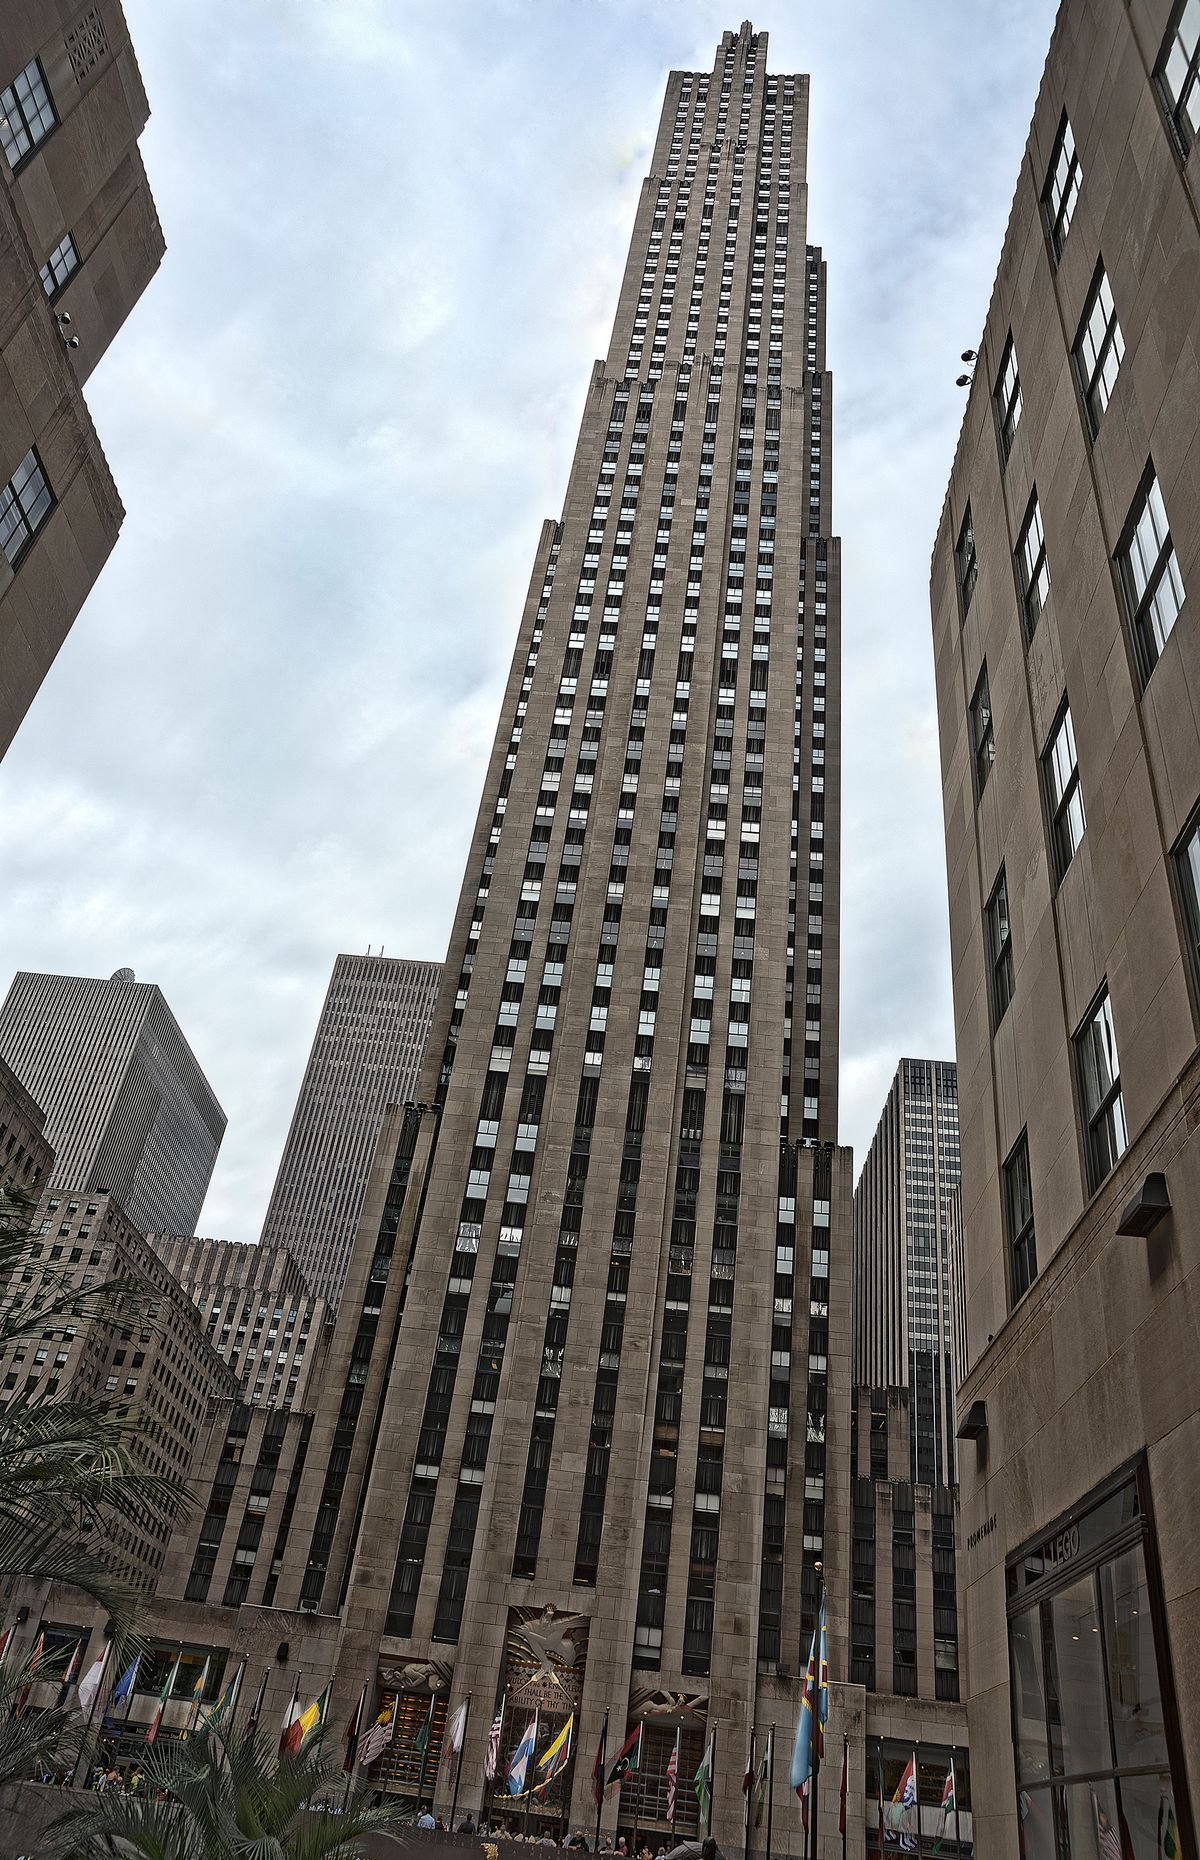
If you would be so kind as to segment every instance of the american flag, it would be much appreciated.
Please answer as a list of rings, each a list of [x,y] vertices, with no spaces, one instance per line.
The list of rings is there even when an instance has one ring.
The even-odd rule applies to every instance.
[[[667,1792],[666,1819],[673,1824],[675,1819],[676,1793],[680,1737],[678,1729],[667,1768]]]
[[[505,1701],[503,1696],[490,1729],[485,1760],[485,1778],[491,1780],[495,1778],[499,1756]]]

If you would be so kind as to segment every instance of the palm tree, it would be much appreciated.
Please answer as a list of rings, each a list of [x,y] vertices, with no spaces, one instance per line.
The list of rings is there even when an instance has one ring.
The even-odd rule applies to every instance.
[[[53,1580],[84,1592],[109,1614],[119,1637],[132,1630],[138,1598],[110,1544],[118,1526],[142,1530],[172,1521],[190,1498],[178,1482],[147,1472],[140,1462],[128,1408],[116,1402],[52,1393],[45,1378],[31,1377],[0,1404],[0,1584]],[[0,1358],[21,1342],[59,1340],[80,1320],[147,1324],[145,1308],[152,1289],[129,1281],[111,1280],[89,1289],[76,1288],[61,1270],[30,1261],[28,1253],[29,1197],[0,1188]]]
[[[320,1737],[294,1757],[275,1758],[264,1740],[243,1734],[226,1737],[206,1726],[191,1738],[155,1747],[146,1758],[143,1787],[137,1794],[95,1793],[82,1798],[47,1831],[64,1860],[259,1860],[358,1860],[362,1835],[399,1826],[410,1811],[370,1806],[371,1790],[362,1784],[346,1792],[340,1766],[324,1756]]]

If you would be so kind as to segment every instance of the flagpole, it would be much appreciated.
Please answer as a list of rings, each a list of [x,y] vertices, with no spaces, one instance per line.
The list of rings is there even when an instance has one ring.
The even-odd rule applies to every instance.
[[[773,1778],[775,1735],[775,1725],[773,1722],[769,1730],[768,1747],[767,1803],[766,1860],[771,1860],[772,1848],[773,1813]]]
[[[843,1773],[845,1780],[845,1788],[841,1803],[842,1860],[847,1860],[848,1814],[849,1780],[848,1755],[848,1733],[844,1732],[843,1737]]]
[[[80,1754],[72,1770],[72,1777],[69,1787],[74,1788],[79,1787],[79,1776],[86,1757],[88,1744],[95,1716],[96,1709],[104,1689],[104,1681],[106,1674],[107,1659],[112,1645],[110,1641],[106,1643],[104,1654],[104,1664],[88,1716],[81,1742]]]
[[[602,1813],[605,1789],[605,1768],[607,1753],[607,1734],[609,1722],[609,1708],[606,1707],[601,1735],[600,1748],[602,1755],[596,1804],[596,1822],[593,1852],[598,1851],[599,1847]]]
[[[913,1775],[914,1803],[916,1827],[916,1850],[919,1860],[922,1851],[921,1836],[921,1817],[919,1791],[919,1777],[918,1750],[915,1745],[912,1753]]]
[[[429,1713],[425,1725],[426,1736],[422,1748],[418,1784],[418,1816],[422,1811],[422,1802],[429,1744],[432,1739],[432,1728],[434,1697],[431,1693]]]
[[[717,1743],[719,1721],[714,1720],[712,1729],[710,1746],[711,1754],[707,1809],[706,1818],[706,1836],[711,1836],[713,1799],[715,1790]]]
[[[347,1776],[343,1797],[342,1812],[345,1814],[358,1763],[358,1755],[362,1737],[362,1725],[369,1682],[364,1682],[361,1694],[355,1724],[353,1758]]]
[[[643,1789],[642,1772],[643,1741],[644,1733],[644,1719],[639,1719],[638,1740],[636,1748],[637,1762],[635,1766],[637,1775],[637,1794],[635,1798],[632,1849],[633,1860],[637,1860],[637,1840]]]
[[[449,1831],[453,1832],[455,1820],[461,1775],[472,1696],[472,1692],[468,1690],[465,1702],[465,1708],[458,1751],[450,1815]]]
[[[535,1716],[533,1728],[533,1737],[524,1780],[526,1785],[523,1823],[524,1835],[528,1837],[528,1823],[530,1803],[532,1791],[531,1772],[536,1762],[540,1715],[540,1708],[535,1706]]]
[[[960,1860],[961,1852],[961,1846],[959,1822],[959,1812],[956,1768],[954,1758],[954,1749],[952,1746],[950,1767],[954,1797],[955,1829],[956,1860]]]
[[[744,1842],[745,1860],[750,1860],[751,1850],[751,1825],[752,1807],[755,1790],[755,1761],[756,1739],[754,1726],[751,1722],[749,1733],[749,1745],[746,1775],[747,1779],[745,1791]]]
[[[489,1744],[485,1754],[484,1777],[484,1799],[483,1806],[490,1826],[495,1792],[496,1775],[499,1770],[504,1741],[504,1722],[507,1706],[507,1687],[502,1694],[497,1716],[499,1721],[496,1733],[497,1742],[495,1759],[490,1778],[487,1773],[487,1764],[491,1746],[492,1727],[489,1727]]]
[[[819,1855],[818,1834],[818,1803],[819,1777],[821,1762],[821,1742],[819,1712],[819,1679],[818,1677],[817,1696],[814,1701],[813,1742],[812,1740],[813,1758],[811,1799],[810,1834],[812,1860],[818,1860]]]

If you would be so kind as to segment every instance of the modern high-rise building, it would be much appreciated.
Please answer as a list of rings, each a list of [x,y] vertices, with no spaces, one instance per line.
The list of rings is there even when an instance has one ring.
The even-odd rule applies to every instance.
[[[1200,5],[1197,0],[1066,0],[1059,12],[1017,186],[932,562],[932,603],[948,861],[961,1131],[966,1376],[959,1393],[961,1535],[977,1836],[981,1854],[1045,1856],[1191,1854],[1200,1788],[1200,1542],[1200,1374],[1195,1341],[1200,1258],[1200,740],[1194,694],[1200,686],[1200,288]]]
[[[836,1149],[840,824],[840,550],[831,526],[831,381],[825,357],[825,266],[806,226],[807,77],[768,74],[766,37],[747,26],[721,40],[711,72],[673,72],[637,214],[608,356],[594,368],[561,519],[544,524],[470,853],[419,1094],[365,1203],[356,1266],[343,1293],[344,1385],[323,1481],[309,1467],[291,1533],[306,1535],[300,1606],[342,1613],[339,1685],[401,1695],[388,1786],[417,1794],[416,1729],[471,1696],[460,1800],[479,1805],[489,1724],[502,1702],[505,1759],[537,1710],[543,1743],[572,1715],[580,1757],[550,1785],[546,1812],[590,1815],[588,1770],[606,1712],[614,1751],[638,1718],[647,1724],[637,1782],[608,1796],[604,1821],[666,1833],[666,1769],[678,1731],[688,1777],[716,1731],[714,1832],[740,1846],[748,1733],[793,1723],[823,1577],[829,1589],[831,1671],[846,1675],[850,1349],[850,1153]],[[360,1430],[375,1443],[362,1512],[348,1498],[345,1474]],[[775,1845],[795,1850],[804,1837],[780,1761]],[[696,1826],[695,1793],[682,1787],[679,1826]]]
[[[119,0],[6,0],[0,11],[0,756],[7,748],[115,543],[124,513],[81,389],[160,263],[165,246],[137,144],[150,112]]]
[[[55,1152],[55,1179],[70,1187],[112,1196],[138,1231],[192,1232],[197,1224],[227,1120],[158,986],[135,981],[132,970],[122,968],[108,980],[20,971],[0,1008],[0,1055],[46,1113],[45,1135]]]
[[[335,1302],[339,1297],[374,1149],[387,1105],[411,1100],[415,1095],[443,965],[368,954],[337,956],[264,1223],[260,1244],[287,1249],[317,1292]]]
[[[156,1254],[198,1308],[209,1342],[240,1379],[247,1404],[302,1408],[309,1398],[309,1381],[322,1357],[326,1315],[326,1301],[312,1292],[295,1260],[282,1248],[191,1236],[149,1234],[148,1238]]]
[[[957,1081],[954,1063],[905,1058],[899,1064],[854,1193],[854,1374],[856,1387],[880,1391],[902,1388],[908,1392],[910,1480],[935,1486],[955,1483],[955,1409],[952,1361],[950,1239],[950,1201],[960,1179]]]

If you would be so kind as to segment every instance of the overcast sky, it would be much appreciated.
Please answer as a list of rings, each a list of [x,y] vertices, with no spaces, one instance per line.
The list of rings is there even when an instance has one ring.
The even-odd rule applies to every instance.
[[[201,1231],[256,1240],[334,955],[341,950],[442,957],[541,519],[559,513],[591,362],[603,353],[668,68],[710,69],[718,38],[740,15],[706,0],[123,0],[154,114],[141,144],[169,247],[161,270],[93,378],[88,397],[128,513],[118,546],[0,770],[0,987],[20,967],[105,976],[123,964],[161,985],[230,1119]],[[770,69],[812,73],[809,236],[829,260],[829,357],[834,376],[834,522],[844,541],[844,810],[842,1136],[862,1158],[899,1055],[953,1056],[943,851],[927,591],[929,557],[962,412],[958,356],[980,333],[1055,9],[1052,0],[773,0],[754,15],[770,36]]]

